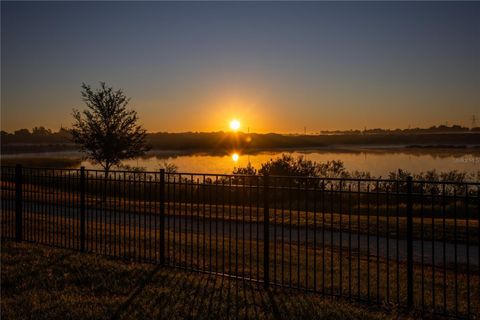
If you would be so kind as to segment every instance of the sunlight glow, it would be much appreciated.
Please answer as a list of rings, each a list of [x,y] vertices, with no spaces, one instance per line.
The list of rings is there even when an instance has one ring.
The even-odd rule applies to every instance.
[[[232,130],[233,131],[237,131],[240,127],[240,121],[236,119],[234,119],[230,121],[230,127]]]
[[[239,154],[237,153],[233,153],[231,157],[232,157],[233,162],[237,162],[239,159]]]

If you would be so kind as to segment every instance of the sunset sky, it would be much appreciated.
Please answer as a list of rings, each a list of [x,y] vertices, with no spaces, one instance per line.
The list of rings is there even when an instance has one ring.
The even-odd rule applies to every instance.
[[[72,108],[83,108],[80,93],[82,81],[96,87],[100,81],[124,90],[147,130],[176,132],[229,130],[230,119],[240,119],[243,131],[289,133],[302,132],[305,125],[309,132],[339,129],[423,127],[448,123],[468,125],[473,114],[480,118],[480,3],[412,2],[152,2],[1,2],[1,128],[8,131],[42,125],[55,130],[70,126]]]

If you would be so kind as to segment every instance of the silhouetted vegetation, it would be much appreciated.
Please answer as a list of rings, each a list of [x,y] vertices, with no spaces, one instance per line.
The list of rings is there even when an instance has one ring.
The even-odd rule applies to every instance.
[[[20,163],[22,166],[29,167],[54,168],[78,168],[81,164],[81,159],[77,158],[61,157],[57,158],[53,157],[37,157],[31,156],[33,157],[10,158],[2,159],[0,163],[4,166],[14,166]]]
[[[218,132],[196,132],[174,133],[160,132],[146,134],[145,141],[155,150],[241,150],[245,151],[254,150],[283,148],[283,149],[324,147],[336,145],[349,145],[353,146],[366,145],[390,145],[405,146],[413,148],[452,148],[478,146],[480,139],[480,130],[474,129],[457,130],[455,126],[444,128],[440,126],[434,130],[426,129],[389,130],[379,129],[364,132],[358,131],[348,131],[330,132],[317,135],[291,135],[268,133],[270,134]],[[71,137],[69,131],[62,129],[56,133],[41,127],[31,131],[27,129],[16,130],[13,134],[1,131],[1,140],[2,152],[20,152],[64,150],[68,149],[72,150],[76,147],[68,142]],[[31,144],[35,144],[35,149],[31,149]]]
[[[320,132],[323,134],[382,134],[401,133],[408,134],[431,133],[441,133],[476,132],[480,132],[480,127],[476,127],[470,128],[457,125],[447,126],[449,125],[441,125],[437,126],[432,126],[428,128],[421,128],[395,129],[388,129],[376,128],[360,130],[336,130],[330,131],[326,130]]]
[[[480,181],[480,170],[476,173],[469,173],[457,170],[438,172],[435,169],[415,174],[400,168],[396,171],[389,172],[386,177],[375,177],[368,172],[360,171],[348,171],[342,160],[335,160],[324,162],[318,162],[305,159],[303,156],[293,157],[287,154],[281,156],[262,164],[258,170],[249,164],[245,167],[239,167],[234,169],[232,173],[236,175],[264,175],[298,177],[325,178],[364,179],[385,179],[405,181],[409,175],[416,181],[433,182],[453,182],[458,183],[470,181]]]
[[[120,164],[121,160],[134,158],[144,154],[148,149],[145,141],[146,131],[141,125],[137,124],[138,117],[136,111],[127,109],[129,100],[121,89],[114,91],[112,87],[108,87],[102,81],[100,89],[93,91],[89,85],[82,84],[82,98],[88,108],[82,112],[75,109],[73,113],[74,119],[73,127],[70,131],[73,141],[80,146],[80,151],[84,152],[89,160],[102,166],[107,174],[111,167]]]

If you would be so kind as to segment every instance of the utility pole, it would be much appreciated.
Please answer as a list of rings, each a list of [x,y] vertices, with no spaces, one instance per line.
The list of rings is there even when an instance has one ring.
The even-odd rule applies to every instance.
[[[472,129],[476,127],[477,126],[476,121],[477,120],[475,115],[472,115],[471,120],[471,127]]]
[[[247,133],[249,140],[250,138],[250,128],[248,125],[247,129]],[[249,165],[250,167],[250,161],[249,154],[247,154],[248,167]],[[249,141],[251,141],[250,139]]]

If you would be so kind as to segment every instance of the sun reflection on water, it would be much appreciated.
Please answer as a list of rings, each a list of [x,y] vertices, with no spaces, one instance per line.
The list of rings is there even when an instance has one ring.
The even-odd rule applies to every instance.
[[[372,175],[387,177],[390,171],[395,171],[401,168],[414,173],[424,172],[434,168],[438,171],[460,170],[475,173],[480,169],[480,161],[476,161],[479,157],[478,152],[467,152],[463,150],[450,151],[447,153],[439,151],[404,151],[400,152],[371,150],[361,152],[355,151],[338,151],[327,150],[323,151],[303,152],[295,151],[290,154],[294,157],[307,155],[308,160],[323,162],[334,160],[339,160],[343,161],[347,170],[369,171]],[[160,163],[166,162],[175,164],[180,172],[214,173],[231,174],[234,167],[246,167],[249,163],[258,170],[262,164],[283,155],[281,151],[267,151],[249,155],[238,150],[230,150],[230,152],[221,155],[201,154],[187,154],[165,155],[161,153],[148,155],[138,159],[127,160],[122,163],[126,165],[144,167],[149,171],[157,171]],[[56,157],[80,158],[82,154],[56,153]],[[101,168],[85,160],[77,166],[100,169]],[[53,157],[50,152],[47,157]],[[18,161],[14,159],[10,161]]]

